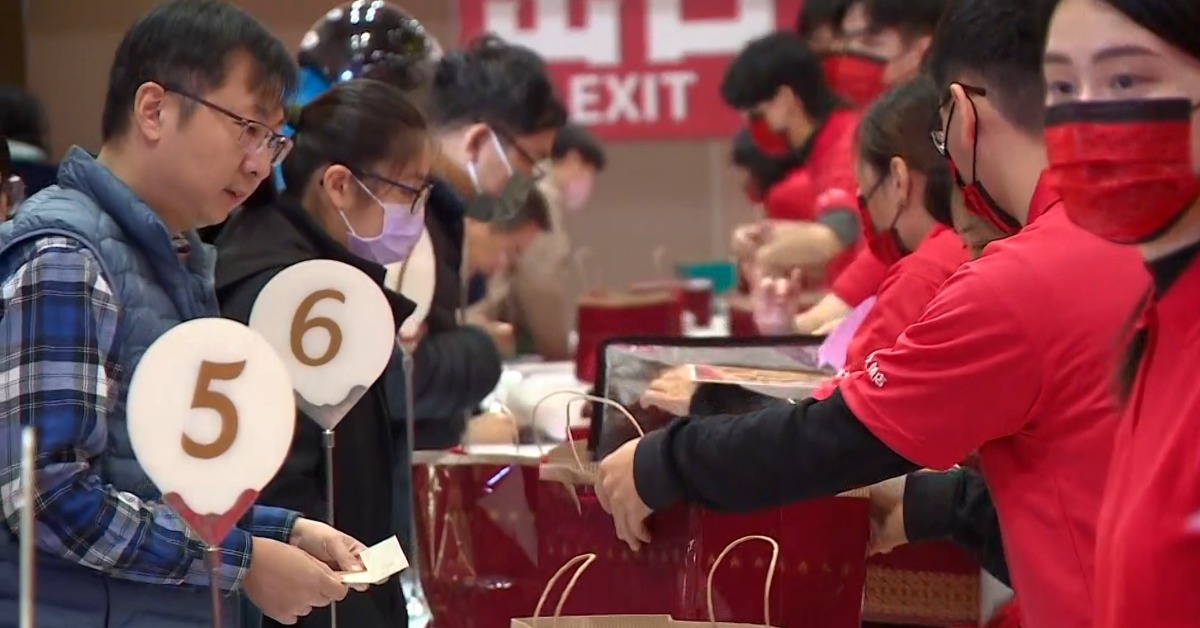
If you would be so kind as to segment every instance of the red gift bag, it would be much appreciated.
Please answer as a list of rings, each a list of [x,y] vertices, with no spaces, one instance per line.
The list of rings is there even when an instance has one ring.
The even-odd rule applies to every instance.
[[[683,307],[677,293],[660,291],[640,294],[607,292],[588,294],[580,298],[577,310],[577,325],[578,343],[575,357],[577,378],[586,382],[595,381],[596,353],[605,340],[615,337],[637,335],[677,336],[682,333],[681,311]]]
[[[980,568],[977,562],[950,541],[937,541],[897,547],[891,553],[873,556],[868,562],[866,593],[864,600],[864,619],[874,622],[931,626],[950,626],[964,624],[978,624],[980,617]]]
[[[512,617],[527,614],[541,591],[544,580],[538,572],[538,533],[535,513],[539,455],[518,454],[515,447],[472,448],[473,452],[481,450],[508,453],[418,452],[413,464],[416,535],[421,583],[437,628],[504,628]]]
[[[662,280],[639,282],[632,285],[630,289],[632,293],[663,292],[675,293],[681,301],[683,311],[691,313],[697,326],[707,326],[711,324],[713,311],[713,284],[711,280],[705,279],[669,279]]]
[[[777,540],[782,549],[774,589],[766,603],[769,612],[783,627],[847,628],[860,626],[869,525],[869,505],[865,489],[846,496],[814,500],[752,513],[717,513],[683,503],[654,515],[650,522],[652,543],[635,554],[616,537],[611,516],[604,512],[593,491],[597,464],[588,460],[586,444],[570,443],[551,451],[542,465],[537,499],[543,532],[540,537],[542,565],[554,565],[581,553],[596,553],[603,561],[598,567],[609,586],[578,593],[567,602],[570,612],[575,615],[665,613],[681,619],[709,619],[704,594],[705,573],[727,545],[746,536],[766,536]],[[747,577],[766,568],[768,557],[749,548],[730,559],[730,567],[712,578],[714,613],[718,621],[754,622],[761,611],[751,594],[755,577]],[[636,425],[628,410],[609,400],[578,395],[611,406]]]

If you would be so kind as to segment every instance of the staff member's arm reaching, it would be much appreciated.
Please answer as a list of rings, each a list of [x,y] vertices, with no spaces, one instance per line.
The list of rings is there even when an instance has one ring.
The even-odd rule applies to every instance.
[[[1042,378],[1039,360],[1015,319],[1001,314],[1006,309],[967,268],[949,281],[918,323],[909,328],[894,348],[873,355],[866,370],[850,374],[828,400],[775,405],[749,414],[682,418],[666,428],[624,445],[601,463],[597,489],[603,504],[613,513],[619,535],[634,547],[649,540],[644,518],[683,499],[716,510],[747,511],[830,495],[926,468],[949,469],[985,442],[1020,430],[1038,395]],[[962,355],[987,357],[964,362]],[[996,385],[999,373],[1004,373],[1004,385]]]

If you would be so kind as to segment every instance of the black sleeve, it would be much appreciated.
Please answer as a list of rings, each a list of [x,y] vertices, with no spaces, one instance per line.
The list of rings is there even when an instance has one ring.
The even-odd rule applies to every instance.
[[[907,477],[904,498],[904,522],[906,535],[910,543],[938,539],[951,539],[975,558],[984,569],[1006,585],[1011,586],[997,514],[988,489],[982,476],[971,469],[959,468],[946,472],[916,472]]]
[[[413,355],[413,383],[415,391],[416,445],[417,449],[439,449],[458,445],[466,428],[466,414],[479,406],[483,399],[495,389],[502,371],[502,359],[491,337],[484,331],[476,327],[464,326],[439,333],[431,333],[421,340]],[[388,380],[403,382],[403,373],[396,364],[399,375]],[[393,395],[402,403],[402,395]],[[403,406],[397,416],[403,418]]]
[[[748,511],[836,494],[851,489],[866,486],[916,470],[918,466],[889,449],[853,415],[838,391],[829,400],[774,404],[753,413],[678,419],[666,428],[646,435],[636,449],[634,471],[638,493],[653,510],[661,510],[681,498],[714,510]]]
[[[727,384],[703,383],[698,386],[689,405],[688,416],[705,416],[721,414],[741,414],[760,410],[769,406],[788,402],[751,391],[739,385]]]

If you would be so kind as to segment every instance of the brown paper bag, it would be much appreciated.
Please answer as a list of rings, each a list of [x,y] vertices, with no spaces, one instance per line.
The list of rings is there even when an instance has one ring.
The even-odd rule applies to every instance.
[[[709,622],[685,621],[676,620],[669,615],[615,615],[561,616],[562,608],[582,574],[598,557],[594,554],[584,554],[568,560],[550,579],[538,602],[532,618],[513,618],[510,628],[678,628],[706,626],[713,628],[760,628],[770,625],[770,598],[771,588],[779,556],[779,545],[767,536],[751,535],[736,540],[725,547],[715,560],[709,570],[706,590]],[[770,544],[772,548],[772,555],[768,569],[763,595],[765,624],[716,622],[713,601],[712,577],[728,553],[737,546],[749,540],[760,540]],[[565,586],[557,604],[553,616],[546,618],[541,615],[548,597],[558,580],[574,567],[574,572]]]

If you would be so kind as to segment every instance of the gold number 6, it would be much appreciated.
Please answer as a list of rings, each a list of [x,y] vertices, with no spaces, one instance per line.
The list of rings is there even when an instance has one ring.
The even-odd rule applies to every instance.
[[[221,363],[202,361],[198,374],[191,407],[195,409],[209,409],[215,411],[220,417],[221,428],[217,438],[210,443],[199,443],[185,433],[182,437],[182,447],[185,453],[195,458],[206,460],[219,457],[231,448],[237,437],[239,426],[239,416],[236,406],[228,396],[211,388],[214,381],[230,381],[239,378],[247,365],[245,360],[239,362]]]
[[[342,331],[336,321],[328,317],[308,318],[315,304],[326,299],[332,299],[344,304],[347,298],[341,291],[333,289],[323,289],[312,293],[301,302],[294,315],[291,328],[291,345],[292,353],[300,363],[310,367],[315,367],[327,364],[337,356],[343,341]],[[329,334],[329,341],[324,353],[316,357],[309,356],[304,349],[303,338],[312,329],[323,329]]]

